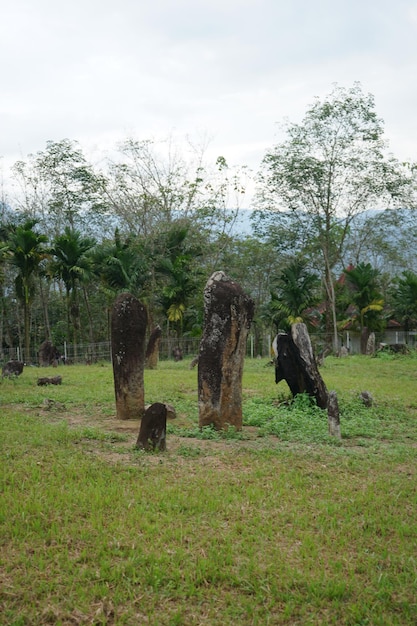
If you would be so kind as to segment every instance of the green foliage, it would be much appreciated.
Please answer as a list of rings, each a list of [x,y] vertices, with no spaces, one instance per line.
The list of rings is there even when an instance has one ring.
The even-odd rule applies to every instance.
[[[382,319],[381,314],[384,307],[384,301],[379,286],[379,282],[380,272],[369,263],[360,263],[355,267],[351,266],[343,271],[346,277],[347,299],[349,303],[355,305],[355,309],[351,313],[351,321],[357,321],[360,330],[365,326],[371,331],[381,330],[382,324]]]
[[[303,322],[308,323],[309,319],[310,308],[317,303],[319,296],[318,288],[320,285],[320,281],[316,275],[307,270],[307,262],[299,258],[292,258],[272,282],[271,300],[264,309],[264,315],[268,315],[273,322],[276,329],[289,330],[292,323]]]
[[[392,290],[392,295],[393,315],[404,324],[406,331],[417,327],[417,274],[407,270],[403,272],[402,277],[397,279]]]

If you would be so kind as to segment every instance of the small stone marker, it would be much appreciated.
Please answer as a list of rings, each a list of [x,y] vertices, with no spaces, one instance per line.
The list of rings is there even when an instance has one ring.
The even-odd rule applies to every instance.
[[[61,385],[62,383],[62,377],[60,376],[57,376],[53,377],[42,377],[38,378],[37,385],[40,386],[46,386],[50,384],[55,385]]]
[[[373,405],[373,397],[371,393],[367,391],[362,391],[360,394],[360,399],[364,405],[365,406],[369,408],[370,407]]]
[[[166,404],[157,402],[151,405],[147,408],[141,421],[139,435],[136,444],[136,448],[151,451],[155,450],[164,451],[166,450],[166,423],[168,411]]]
[[[144,396],[144,372],[145,350],[145,336],[147,324],[147,311],[145,306],[131,294],[123,293],[118,296],[113,307],[111,321],[112,357],[117,417],[119,419],[138,419],[142,417],[145,411]]]
[[[219,270],[211,276],[206,285],[204,292],[204,328],[198,356],[198,382],[199,426],[213,425],[217,429],[224,429],[231,425],[240,431],[242,427],[242,378],[247,336],[253,318],[254,308],[254,301],[243,292],[242,288]]]
[[[341,439],[340,420],[340,416],[337,395],[335,391],[331,391],[328,396],[328,404],[327,408],[328,414],[328,420],[329,434],[338,438]]]

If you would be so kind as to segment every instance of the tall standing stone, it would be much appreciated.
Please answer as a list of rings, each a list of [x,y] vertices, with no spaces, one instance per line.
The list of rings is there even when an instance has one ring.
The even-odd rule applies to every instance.
[[[314,397],[319,407],[325,409],[328,403],[328,392],[325,384],[320,374],[314,357],[310,339],[306,326],[302,323],[296,323],[291,326],[291,334],[283,333],[279,333],[274,340],[273,347],[275,354],[275,382],[278,383],[285,379],[293,396],[304,393]]]
[[[212,425],[217,429],[223,429],[233,425],[239,431],[242,427],[242,378],[247,336],[253,318],[254,308],[254,301],[243,292],[242,288],[219,270],[211,276],[206,285],[204,292],[204,328],[199,350],[198,367],[199,427]]]
[[[147,323],[147,311],[144,305],[128,292],[118,295],[113,307],[111,321],[112,358],[115,392],[117,419],[137,419],[142,417],[145,410],[144,393],[145,338]]]

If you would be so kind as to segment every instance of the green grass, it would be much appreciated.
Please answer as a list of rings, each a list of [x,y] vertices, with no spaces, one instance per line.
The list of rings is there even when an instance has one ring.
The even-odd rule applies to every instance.
[[[36,387],[39,370],[27,368],[19,379],[0,381],[0,438],[2,465],[0,509],[0,624],[5,626],[74,625],[283,625],[415,625],[417,621],[417,358],[409,357],[328,359],[321,371],[328,388],[337,390],[341,414],[342,441],[327,436],[327,415],[303,396],[291,404],[285,382],[275,386],[273,368],[258,360],[246,362],[243,383],[244,432],[218,433],[209,428],[198,430],[197,371],[188,369],[188,363],[161,362],[158,370],[145,372],[146,402],[167,401],[176,406],[177,420],[169,423],[166,453],[148,454],[134,449],[139,426],[116,421],[111,366],[107,365],[60,368],[62,386]],[[364,389],[374,395],[374,405],[367,410],[357,398]]]

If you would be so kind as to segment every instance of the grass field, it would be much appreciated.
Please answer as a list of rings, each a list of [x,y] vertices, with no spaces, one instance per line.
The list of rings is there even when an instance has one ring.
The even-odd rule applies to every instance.
[[[321,372],[328,388],[338,393],[341,416],[342,442],[328,436],[326,414],[303,397],[289,404],[286,382],[275,385],[273,369],[263,360],[246,361],[243,382],[244,431],[220,434],[209,428],[198,430],[197,371],[186,362],[161,362],[158,370],[145,372],[146,402],[170,402],[177,410],[177,419],[169,423],[166,452],[153,454],[134,450],[140,422],[116,420],[111,366],[107,364],[46,369],[26,368],[19,379],[0,381],[0,439],[2,469],[0,511],[0,624],[9,626],[74,625],[310,625],[417,625],[417,356],[327,358]],[[61,386],[37,387],[37,376],[58,374],[64,379]],[[374,405],[366,409],[357,397],[365,389],[373,395]]]

